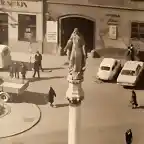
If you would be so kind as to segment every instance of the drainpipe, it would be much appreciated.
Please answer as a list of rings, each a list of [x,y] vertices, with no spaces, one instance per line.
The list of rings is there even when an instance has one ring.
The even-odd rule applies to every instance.
[[[45,30],[45,0],[40,1],[42,2],[41,6],[42,4],[42,13],[41,11],[42,17],[42,55],[44,51],[44,44]]]

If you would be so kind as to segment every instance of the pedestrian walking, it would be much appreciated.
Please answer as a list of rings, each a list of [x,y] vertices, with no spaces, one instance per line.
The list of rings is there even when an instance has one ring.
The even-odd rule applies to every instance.
[[[23,81],[25,78],[26,80],[26,75],[27,69],[24,63],[22,61],[21,66],[21,73]]]
[[[55,105],[53,105],[54,101],[54,97],[56,97],[56,94],[53,88],[52,87],[51,85],[48,93],[48,102],[49,102],[51,107],[55,107]]]
[[[35,61],[34,64],[34,70],[33,77],[34,79],[37,72],[38,78],[40,78],[39,65],[38,61]]]
[[[9,67],[9,75],[12,79],[14,77],[14,73],[13,66],[12,63]]]
[[[14,62],[12,66],[13,66],[14,76],[14,77],[19,79],[19,75],[20,67],[18,63],[19,62]]]
[[[128,129],[125,134],[125,136],[126,144],[132,144],[133,137],[132,132],[132,130],[130,129]]]
[[[130,101],[132,105],[132,108],[137,108],[138,107],[137,98],[136,94],[134,90],[132,90],[132,92],[131,101]]]
[[[38,61],[39,67],[43,73],[42,62],[42,56],[39,52],[38,50],[35,55],[35,60]]]

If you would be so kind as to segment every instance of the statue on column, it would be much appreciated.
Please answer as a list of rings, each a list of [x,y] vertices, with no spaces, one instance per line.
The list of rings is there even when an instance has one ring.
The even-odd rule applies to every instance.
[[[80,33],[78,29],[79,28],[75,28],[69,39],[65,48],[65,51],[67,51],[69,62],[69,70],[68,79],[71,79],[69,80],[75,81],[75,80],[79,81],[83,80],[83,75],[86,68],[86,63],[87,55],[85,47],[85,42],[83,37]]]

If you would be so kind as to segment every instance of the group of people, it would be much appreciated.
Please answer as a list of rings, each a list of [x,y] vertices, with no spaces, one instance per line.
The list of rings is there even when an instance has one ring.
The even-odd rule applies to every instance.
[[[24,63],[22,61],[20,64],[17,62],[13,62],[9,67],[9,75],[12,79],[14,77],[19,79],[20,78],[20,74],[18,73],[21,73],[22,79],[25,79],[26,77],[26,73],[28,69]],[[39,70],[41,69],[43,72],[42,65],[42,55],[38,52],[40,51],[37,51],[34,58],[35,58],[33,68],[34,72],[33,75],[33,79],[35,76],[37,72],[38,78],[40,78],[40,74]]]
[[[14,77],[19,79],[20,75],[19,74],[20,72],[23,80],[24,78],[25,80],[26,76],[27,69],[24,63],[23,62],[20,64],[17,62],[13,62],[9,67],[9,75],[12,79]]]

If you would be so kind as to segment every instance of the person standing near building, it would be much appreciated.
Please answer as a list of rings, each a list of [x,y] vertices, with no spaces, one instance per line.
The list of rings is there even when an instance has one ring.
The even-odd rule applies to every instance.
[[[39,62],[36,60],[35,59],[34,66],[34,72],[33,77],[34,79],[37,72],[38,78],[40,78],[39,66]]]
[[[13,78],[14,76],[13,64],[12,63],[9,67],[9,74],[10,78]]]
[[[14,77],[19,79],[19,73],[20,67],[18,63],[16,62],[14,62],[13,65]]]
[[[27,77],[26,76],[27,69],[24,63],[22,61],[21,66],[21,72],[22,78],[23,80]]]
[[[133,135],[132,134],[132,130],[130,129],[128,129],[125,134],[125,136],[126,144],[132,144]]]
[[[134,52],[132,47],[128,46],[127,51],[127,55],[126,53],[127,59],[128,60],[129,60],[133,61],[134,59]]]
[[[35,60],[38,61],[39,67],[42,71],[43,73],[42,62],[42,56],[39,52],[38,50],[35,55]]]
[[[135,59],[135,49],[132,43],[130,46],[131,56],[131,60],[134,61]]]

